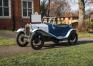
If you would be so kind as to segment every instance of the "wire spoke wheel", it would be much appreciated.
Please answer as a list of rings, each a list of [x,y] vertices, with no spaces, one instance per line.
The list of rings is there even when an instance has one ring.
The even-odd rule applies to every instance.
[[[28,42],[24,39],[27,39],[25,38],[25,34],[22,32],[21,32],[17,35],[17,39],[15,40],[17,40],[17,44],[22,47],[23,47],[27,46]]]
[[[78,37],[76,33],[71,33],[69,37],[68,38],[68,42],[70,45],[75,44],[77,43],[78,39]]]
[[[38,34],[33,35],[33,36],[31,40],[31,45],[33,49],[38,50],[42,48],[44,44],[44,42],[42,37],[44,37],[42,35],[38,33]]]

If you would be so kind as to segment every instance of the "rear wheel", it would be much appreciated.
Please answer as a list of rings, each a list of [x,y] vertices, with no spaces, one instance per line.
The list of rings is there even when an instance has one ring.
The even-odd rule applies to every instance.
[[[18,33],[16,40],[18,45],[22,47],[23,47],[27,46],[28,42],[24,39],[26,39],[25,36],[24,32],[19,32],[21,33]]]
[[[78,38],[77,33],[74,32],[73,34],[72,32],[68,38],[68,42],[70,45],[75,44],[77,44]]]
[[[34,33],[36,34],[32,35],[31,41],[31,45],[33,49],[38,50],[42,48],[44,44],[44,42],[42,34],[38,33]]]

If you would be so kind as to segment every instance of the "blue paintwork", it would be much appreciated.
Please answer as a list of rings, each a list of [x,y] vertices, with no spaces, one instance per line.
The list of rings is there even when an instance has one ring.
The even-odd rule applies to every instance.
[[[50,33],[57,37],[62,36],[64,37],[64,35],[65,37],[68,32],[72,27],[68,25],[60,26],[52,24],[46,24],[48,25],[49,33]]]

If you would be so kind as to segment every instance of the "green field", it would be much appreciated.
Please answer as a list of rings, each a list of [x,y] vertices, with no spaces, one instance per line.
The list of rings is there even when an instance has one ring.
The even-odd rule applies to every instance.
[[[22,55],[18,55],[10,57],[4,58],[0,58],[0,66],[93,66],[93,43],[87,43],[85,44],[77,45],[65,47],[59,48],[54,48],[41,50],[35,51],[31,51],[31,53],[29,53]]]
[[[93,33],[83,32],[78,32],[78,37],[81,38],[93,38]]]
[[[14,39],[12,39],[8,38],[10,39],[4,38],[0,38],[0,46],[6,46],[15,45],[16,44],[16,40]]]

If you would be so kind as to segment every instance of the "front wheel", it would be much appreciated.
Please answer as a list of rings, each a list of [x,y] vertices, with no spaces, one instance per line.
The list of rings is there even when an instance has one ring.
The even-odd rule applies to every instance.
[[[27,46],[28,42],[24,39],[26,39],[25,36],[24,32],[19,32],[21,33],[18,33],[16,40],[18,45],[22,47],[23,47]]]
[[[76,44],[78,40],[78,36],[77,33],[74,32],[73,34],[72,32],[68,38],[68,42],[70,45],[75,44]]]
[[[44,44],[43,37],[40,33],[34,33],[36,34],[32,35],[31,41],[31,45],[33,49],[38,50],[42,48]]]

